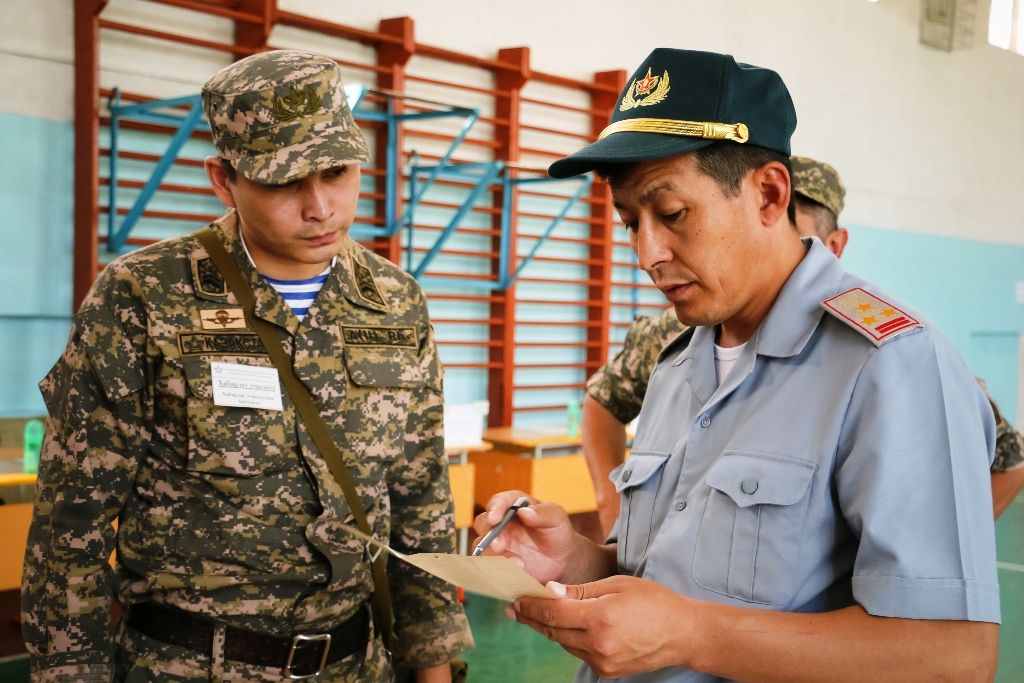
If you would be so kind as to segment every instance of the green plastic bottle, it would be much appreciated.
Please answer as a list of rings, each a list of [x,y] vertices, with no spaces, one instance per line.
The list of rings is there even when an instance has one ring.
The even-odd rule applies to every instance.
[[[570,438],[579,436],[581,417],[581,406],[578,400],[573,399],[568,401],[566,414],[567,418],[567,434]]]
[[[25,423],[23,435],[23,455],[22,464],[24,473],[29,473],[33,474],[37,473],[44,432],[44,423],[38,419],[31,419]]]

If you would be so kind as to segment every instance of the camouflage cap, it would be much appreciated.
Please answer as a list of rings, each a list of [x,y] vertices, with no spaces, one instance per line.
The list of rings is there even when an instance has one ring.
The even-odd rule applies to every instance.
[[[791,159],[793,175],[792,177],[793,191],[824,206],[838,219],[844,205],[845,190],[838,172],[829,164],[806,157],[793,155]]]
[[[333,60],[306,52],[291,50],[278,50],[253,55],[232,64],[211,77],[202,89],[202,100],[217,150],[240,173],[253,182],[268,185],[280,185],[335,166],[368,161],[369,155],[365,140],[354,120],[345,96],[340,70]]]

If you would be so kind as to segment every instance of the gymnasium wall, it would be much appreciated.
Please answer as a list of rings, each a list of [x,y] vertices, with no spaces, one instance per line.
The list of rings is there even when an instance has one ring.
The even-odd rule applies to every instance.
[[[813,0],[602,3],[580,1],[495,3],[461,0],[431,3],[400,0],[342,4],[329,0],[281,0],[281,8],[375,31],[381,19],[407,15],[415,20],[416,40],[492,59],[501,47],[529,46],[531,68],[585,80],[602,71],[633,68],[653,46],[665,45],[732,52],[740,60],[778,69],[791,89],[799,116],[793,151],[829,161],[841,171],[849,193],[842,221],[852,232],[845,264],[921,310],[952,339],[1010,415],[1018,414],[1024,305],[1019,283],[1024,281],[1024,224],[1016,205],[1024,175],[1018,160],[1024,156],[1024,58],[985,44],[986,3],[979,2],[975,47],[950,54],[921,46],[917,39],[918,0]],[[0,76],[8,87],[0,102],[0,206],[4,207],[0,238],[6,256],[0,286],[0,416],[37,415],[44,410],[35,385],[60,353],[67,333],[71,303],[73,92],[72,4],[61,0],[6,0],[7,19],[0,28]],[[158,42],[120,35],[106,37],[101,56],[101,85],[171,97],[195,93],[204,79],[230,59],[212,51],[172,49]],[[230,20],[197,21],[186,13],[138,0],[113,0],[104,14],[223,41],[230,38]],[[544,278],[582,279],[581,267],[558,262],[582,258],[581,248],[568,241],[545,246],[546,261],[535,261],[523,274],[540,282],[519,287],[519,296],[580,296],[570,283],[552,293]],[[357,61],[373,60],[369,47],[279,28],[271,40],[275,45],[306,48]],[[459,402],[487,397],[483,370],[454,367],[446,375],[449,399]],[[572,387],[535,397],[524,391],[518,401],[559,404],[579,395],[580,370],[544,372],[544,383]],[[538,323],[516,331],[519,341],[542,342],[557,333],[541,323],[583,314],[540,307],[523,314]],[[492,88],[485,73],[415,56],[419,70]],[[638,287],[621,296],[637,296],[641,308],[615,308],[617,340],[634,312],[649,312],[657,297]],[[439,324],[439,338],[470,340],[487,336],[480,325]],[[446,364],[480,363],[480,348],[441,346]],[[475,272],[481,262],[447,255],[436,266],[449,272]],[[542,424],[563,419],[556,410],[517,414],[517,424]],[[455,320],[467,307],[431,300],[432,316]],[[155,221],[146,227],[155,237],[179,232],[192,226]],[[535,99],[567,97],[562,91],[531,84]],[[568,351],[526,348],[524,359],[549,358]],[[585,237],[585,225],[567,223],[560,235]],[[217,214],[216,203],[196,199],[195,212]],[[451,248],[473,250],[472,236],[458,236]],[[488,107],[486,99],[468,94],[460,105]],[[530,385],[538,371],[517,371],[517,382]],[[466,225],[491,225],[486,215],[470,215]],[[418,85],[419,96],[437,96],[428,84]],[[615,277],[628,282],[630,269],[619,266]],[[427,154],[439,149],[426,140],[419,147]],[[618,247],[616,261],[628,262],[628,254]],[[356,82],[366,75],[350,71],[346,76]],[[485,160],[486,149],[467,153]],[[451,214],[437,209],[440,223]],[[540,199],[523,207],[540,209]]]

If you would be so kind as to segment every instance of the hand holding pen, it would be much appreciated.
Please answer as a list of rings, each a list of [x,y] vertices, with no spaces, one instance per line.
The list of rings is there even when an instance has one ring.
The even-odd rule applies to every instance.
[[[577,578],[576,573],[567,570],[579,563],[580,559],[590,554],[589,548],[597,545],[576,532],[565,510],[557,504],[538,500],[518,489],[495,494],[487,503],[483,512],[476,517],[473,528],[481,538],[476,555],[488,548],[490,552],[511,559],[542,584],[552,580],[566,580],[570,577]]]
[[[481,555],[512,519],[516,514],[518,510],[528,506],[530,501],[525,497],[518,497],[506,511],[499,522],[484,535],[472,553],[474,557]]]

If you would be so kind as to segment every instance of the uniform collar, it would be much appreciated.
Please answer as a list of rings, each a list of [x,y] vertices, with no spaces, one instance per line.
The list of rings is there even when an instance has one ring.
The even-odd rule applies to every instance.
[[[782,358],[796,355],[800,353],[814,332],[824,313],[820,302],[838,293],[844,272],[836,257],[817,238],[807,237],[801,239],[807,251],[804,257],[784,285],[771,309],[751,340],[757,354]],[[715,327],[697,327],[694,331],[692,338],[686,348],[672,360],[673,365],[680,365],[686,360],[695,358],[702,350],[709,355],[713,347]]]
[[[297,333],[300,322],[284,299],[259,274],[252,262],[239,235],[238,214],[233,208],[210,226],[220,233],[227,248],[243,276],[248,279],[254,296],[254,315],[288,331],[293,336]],[[206,300],[239,305],[234,295],[228,292],[221,276],[209,258],[203,252],[193,256],[193,273],[197,297]],[[334,268],[320,292],[328,291],[338,286],[336,273],[339,268]],[[212,268],[215,274],[214,278],[209,277]],[[208,283],[204,283],[205,272]]]
[[[806,254],[784,285],[772,308],[746,347],[726,380],[720,384],[717,379],[714,358],[715,327],[696,327],[687,346],[672,361],[672,366],[680,366],[689,361],[687,380],[704,410],[725,399],[754,369],[756,356],[790,357],[800,353],[816,329],[824,312],[819,302],[837,293],[844,272],[833,254],[817,239],[804,238]]]
[[[268,284],[263,280],[246,251],[239,234],[239,221],[237,213],[232,209],[220,222],[220,226],[226,236],[232,255],[241,271],[249,280],[255,298],[254,315],[285,329],[293,336],[296,332],[299,322],[284,299]]]
[[[820,305],[822,301],[838,293],[844,272],[838,260],[818,238],[806,237],[801,239],[807,249],[805,256],[786,282],[771,309],[755,334],[754,340],[757,354],[781,358],[795,356],[801,352],[816,329],[824,313]]]

